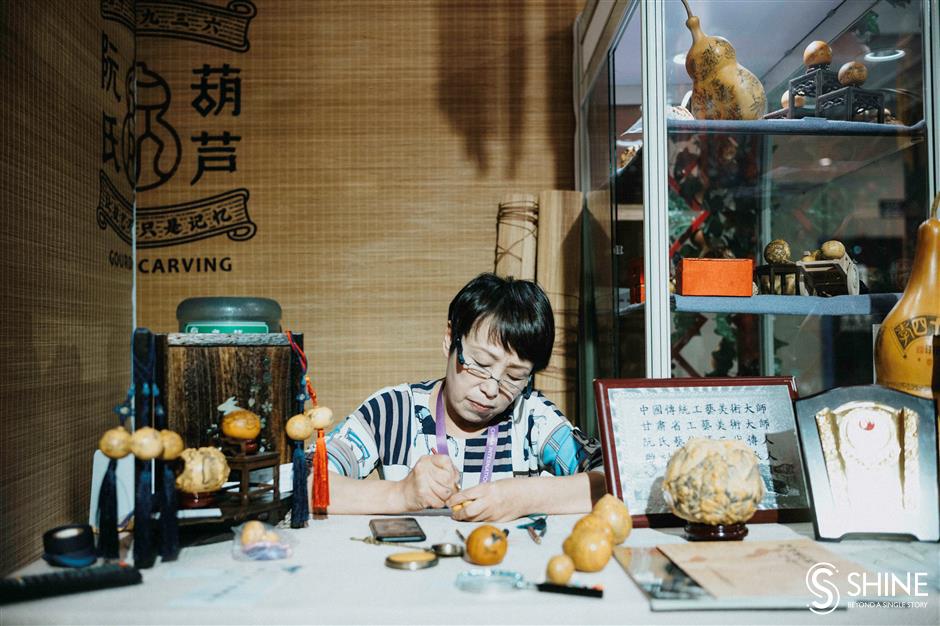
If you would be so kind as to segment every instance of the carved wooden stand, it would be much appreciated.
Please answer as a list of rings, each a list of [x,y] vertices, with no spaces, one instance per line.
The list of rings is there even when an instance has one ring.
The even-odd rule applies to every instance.
[[[240,503],[244,506],[270,492],[277,499],[279,492],[279,456],[277,452],[268,452],[270,453],[247,455],[242,454],[226,456],[230,469],[239,472],[239,484],[223,488],[226,493],[233,494],[237,493]],[[273,467],[273,482],[269,484],[265,482],[251,482],[251,472]]]
[[[716,525],[688,522],[685,527],[685,532],[686,538],[690,541],[737,541],[741,540],[748,534],[748,530],[745,524],[741,523],[724,525],[720,524]]]
[[[800,286],[805,279],[805,273],[802,267],[792,264],[767,264],[759,266],[755,269],[756,281],[761,294],[793,295],[801,295]],[[792,292],[787,288],[792,287]]]
[[[800,95],[807,98],[817,99],[824,94],[842,87],[836,74],[828,69],[828,63],[811,67],[808,72],[789,81],[789,104],[787,112],[787,117],[792,119],[814,114],[818,114],[818,107],[811,109],[796,106],[796,96]]]
[[[884,94],[880,92],[867,90],[852,86],[848,86],[821,95],[817,98],[816,105],[817,116],[835,120],[852,121],[872,121],[866,118],[874,117],[878,123],[884,124]]]

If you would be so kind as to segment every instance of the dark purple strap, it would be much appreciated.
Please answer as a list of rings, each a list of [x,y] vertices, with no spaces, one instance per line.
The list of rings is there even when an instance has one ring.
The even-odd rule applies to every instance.
[[[498,439],[498,426],[494,425],[487,428],[487,437],[484,455],[483,465],[480,476],[480,483],[485,483],[491,480],[493,467]],[[435,430],[437,450],[438,454],[449,455],[446,439],[446,428],[443,396],[444,388],[443,380],[437,396],[436,409]]]

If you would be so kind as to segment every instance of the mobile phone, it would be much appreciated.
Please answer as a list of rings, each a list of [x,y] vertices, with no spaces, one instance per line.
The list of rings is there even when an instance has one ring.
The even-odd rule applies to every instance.
[[[382,518],[370,520],[369,526],[373,536],[376,540],[390,542],[422,542],[426,540],[426,536],[415,518],[411,517],[403,517],[399,518]]]

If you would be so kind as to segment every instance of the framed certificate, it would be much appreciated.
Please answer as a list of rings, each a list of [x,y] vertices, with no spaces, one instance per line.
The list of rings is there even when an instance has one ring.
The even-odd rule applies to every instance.
[[[617,379],[595,379],[595,394],[608,491],[623,499],[632,513],[635,526],[664,526],[685,524],[672,515],[662,493],[662,482],[666,466],[673,453],[694,437],[740,440],[750,447],[758,457],[766,494],[752,521],[765,522],[809,520],[809,498],[805,482],[793,407],[797,388],[792,377],[752,377],[744,378]]]

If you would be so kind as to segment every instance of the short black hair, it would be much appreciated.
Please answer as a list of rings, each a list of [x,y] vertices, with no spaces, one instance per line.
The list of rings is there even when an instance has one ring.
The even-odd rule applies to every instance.
[[[464,339],[481,321],[490,320],[492,324],[490,339],[505,348],[515,351],[519,357],[533,363],[533,373],[542,370],[548,365],[553,346],[555,334],[554,317],[548,298],[540,287],[531,281],[498,276],[492,273],[483,273],[469,282],[458,292],[449,305],[448,314],[453,339]],[[452,341],[450,351],[455,352],[456,341]]]

